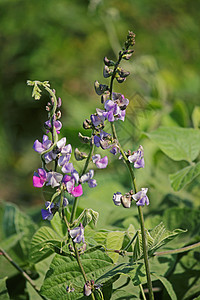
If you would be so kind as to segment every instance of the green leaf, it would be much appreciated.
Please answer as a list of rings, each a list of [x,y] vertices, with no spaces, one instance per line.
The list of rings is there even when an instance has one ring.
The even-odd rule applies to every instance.
[[[194,128],[198,129],[200,126],[200,106],[195,106],[195,107],[192,113],[192,120]]]
[[[17,234],[14,234],[10,236],[6,239],[5,238],[2,242],[1,240],[1,247],[6,251],[7,251],[11,248],[15,246],[23,236],[23,233],[21,232]]]
[[[172,188],[176,191],[178,191],[180,190],[193,180],[196,177],[200,174],[200,162],[199,162],[196,164],[191,166],[187,166],[187,167],[173,174],[170,174],[169,176]]]
[[[51,225],[57,234],[62,238],[66,235],[67,231],[67,227],[65,223],[61,218],[59,214],[60,213],[56,213],[51,221]]]
[[[13,235],[14,234],[21,234],[22,236],[19,242],[20,249],[18,249],[19,251],[19,256],[24,258],[24,259],[28,257],[28,254],[30,246],[30,241],[37,228],[37,226],[28,215],[26,215],[19,210],[14,204],[6,204],[5,209],[3,223],[3,228],[5,236],[9,237]]]
[[[10,299],[8,293],[6,285],[6,281],[7,277],[6,277],[2,279],[0,279],[0,300],[8,300]]]
[[[83,299],[89,299],[82,297],[83,293],[84,281],[83,276],[81,272],[78,264],[76,260],[73,256],[69,257],[59,256],[61,255],[55,255],[45,279],[41,289],[42,295],[48,297],[52,300],[57,299],[61,300],[68,299],[72,300]],[[89,280],[93,279],[95,281],[108,270],[112,268],[113,264],[112,261],[106,253],[99,250],[96,251],[85,253],[80,257],[82,265],[85,271],[86,275]],[[72,293],[66,294],[66,287],[71,284],[76,290]]]
[[[62,248],[62,240],[58,234],[53,230],[50,227],[44,226],[37,231],[33,237],[31,242],[31,246],[29,255],[31,262],[35,263],[40,261],[44,259],[53,253],[53,246],[60,248]]]
[[[152,273],[152,276],[156,277],[157,279],[161,281],[167,291],[169,295],[172,300],[177,300],[177,297],[170,282],[164,277],[156,274],[154,273]]]
[[[177,161],[184,160],[191,162],[196,159],[199,153],[200,149],[200,130],[195,129],[191,128],[167,127],[160,127],[160,128],[150,133],[145,133],[148,137],[156,143],[164,153],[172,159]]]
[[[108,233],[106,241],[106,247],[107,249],[111,249],[120,250],[122,247],[125,232],[119,231],[112,231]],[[109,257],[110,256],[114,263],[118,262],[119,254],[112,252],[108,252]]]
[[[185,232],[185,230],[180,229],[176,229],[172,231],[167,230],[162,222],[160,224],[156,226],[153,230],[149,231],[146,231],[146,236],[148,248],[148,256],[152,256],[155,251],[172,240],[179,234]],[[133,260],[136,261],[142,258],[143,256],[143,251],[142,238],[141,231],[138,231],[138,233],[134,247],[133,256]]]

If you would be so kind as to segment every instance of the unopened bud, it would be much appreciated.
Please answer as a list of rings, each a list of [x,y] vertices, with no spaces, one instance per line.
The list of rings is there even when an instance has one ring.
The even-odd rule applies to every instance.
[[[124,51],[124,53],[122,57],[123,59],[128,60],[130,59],[134,51],[135,50],[132,49]]]
[[[110,66],[114,66],[115,64],[115,62],[111,60],[110,60],[106,57],[104,57],[104,64],[109,67]]]
[[[125,69],[119,68],[118,67],[118,71],[119,77],[125,78],[126,77],[131,74],[130,73],[130,72],[123,70]]]
[[[91,140],[92,139],[87,136],[84,136],[79,132],[78,136],[81,142],[85,144],[90,143]]]
[[[121,197],[121,201],[122,205],[126,208],[130,208],[131,204],[131,195],[128,193],[126,194]]]
[[[97,81],[95,81],[94,85],[96,93],[99,95],[102,95],[105,91],[109,90],[109,87],[107,85],[101,84]]]
[[[91,129],[92,125],[92,124],[91,120],[87,119],[83,122],[83,128],[86,129]]]
[[[118,83],[122,83],[127,79],[124,77],[116,76],[116,79]]]
[[[57,119],[60,119],[61,117],[61,111],[58,111],[56,114]]]
[[[79,161],[83,160],[87,158],[87,154],[83,152],[80,152],[78,148],[75,148],[74,155],[75,155],[75,159],[78,161]]]
[[[57,99],[57,107],[60,108],[62,104],[62,101],[60,97]]]
[[[111,92],[107,91],[101,96],[101,103],[105,103],[110,97],[110,93]]]
[[[109,67],[105,65],[104,69],[103,70],[103,76],[106,78],[110,77],[113,73],[113,70],[111,69],[109,69]]]
[[[84,295],[87,296],[91,295],[92,291],[91,290],[91,282],[89,281],[87,281],[84,286]]]

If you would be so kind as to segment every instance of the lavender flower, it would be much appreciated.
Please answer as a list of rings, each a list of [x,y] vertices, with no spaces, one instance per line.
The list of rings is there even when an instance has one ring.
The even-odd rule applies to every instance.
[[[142,206],[146,205],[144,204],[149,205],[149,200],[146,194],[148,190],[148,188],[142,188],[140,189],[142,190],[137,193],[133,195],[132,196],[132,197],[136,202],[137,200],[136,205],[138,206]]]
[[[83,183],[87,182],[90,188],[96,187],[97,185],[96,180],[91,178],[94,176],[94,170],[89,170],[89,172],[85,173],[87,174],[82,175],[80,179],[81,183]]]
[[[122,194],[119,192],[115,193],[114,193],[113,197],[113,201],[115,205],[120,206],[121,204],[121,202]]]
[[[144,154],[143,147],[142,148],[141,144],[136,152],[133,152],[133,154],[129,156],[128,155],[128,159],[130,163],[134,163],[134,167],[138,169],[139,168],[144,168],[144,156],[143,158]]]
[[[60,132],[61,127],[62,129],[62,124],[59,120],[55,120],[53,121],[53,125],[55,128],[58,135]],[[49,120],[45,122],[45,127],[48,128],[47,131],[48,134],[52,126],[51,125],[51,121]],[[55,115],[54,118],[55,119]]]
[[[42,143],[37,140],[34,143],[33,148],[36,152],[41,153],[49,149],[52,145],[52,141],[50,140],[49,139],[47,135],[43,135],[43,138]],[[44,156],[46,164],[47,163],[48,163],[52,160],[51,155],[50,153],[46,153]]]
[[[79,227],[77,227],[73,229],[70,230],[69,233],[71,237],[75,243],[79,243],[83,242],[83,243],[85,242],[84,235],[84,228],[82,224],[80,223]]]
[[[57,172],[51,171],[52,172],[48,172],[47,174],[47,178],[46,182],[47,181],[46,185],[48,186],[49,185],[53,188],[59,186],[61,181],[62,181],[63,175]]]
[[[53,216],[54,215],[56,210],[57,210],[57,207],[53,204],[55,203],[51,203],[50,201],[46,201],[48,202],[45,202],[46,210],[44,209],[41,210],[43,220],[50,220],[48,221],[52,220]]]
[[[39,188],[44,186],[45,183],[47,178],[47,174],[45,170],[41,168],[40,168],[36,171],[38,172],[34,172],[33,179],[33,186],[35,187],[39,187]]]
[[[95,162],[96,167],[102,169],[107,167],[108,161],[108,157],[106,156],[102,158],[101,158],[100,154],[95,154],[97,155],[92,156],[92,160],[94,164]]]

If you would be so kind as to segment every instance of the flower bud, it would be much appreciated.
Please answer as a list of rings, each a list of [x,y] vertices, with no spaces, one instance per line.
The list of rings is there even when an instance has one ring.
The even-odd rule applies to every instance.
[[[129,74],[130,76],[130,72],[126,71],[123,69],[122,68],[118,68],[118,73],[120,77],[124,78],[128,76]]]
[[[130,194],[131,193],[128,193],[126,194],[121,197],[121,201],[122,205],[126,208],[130,208],[131,204],[131,198],[132,198]]]
[[[92,292],[91,289],[91,282],[89,281],[87,281],[84,286],[84,296],[90,296]]]
[[[60,119],[61,117],[61,111],[59,110],[56,114],[57,119]]]
[[[110,92],[108,91],[106,91],[102,94],[101,99],[101,103],[105,103],[110,97]]]
[[[110,60],[106,57],[104,57],[104,64],[109,67],[110,66],[114,66],[115,64],[115,62],[111,60]]]
[[[91,140],[92,139],[86,136],[84,136],[79,132],[78,136],[81,142],[85,144],[90,143]]]
[[[124,77],[116,76],[116,79],[118,83],[122,83],[127,79]]]
[[[60,97],[57,99],[57,107],[60,108],[62,104],[62,101]]]
[[[109,69],[109,67],[105,65],[104,69],[103,70],[103,76],[106,78],[110,77],[113,73],[113,70],[111,69]]]
[[[87,158],[87,154],[83,152],[80,152],[78,148],[76,148],[74,152],[75,158],[78,162],[79,161],[83,160]]]
[[[91,129],[92,125],[92,124],[91,120],[87,119],[83,122],[83,128],[86,129]]]
[[[135,50],[132,49],[124,51],[124,53],[122,57],[123,59],[128,60],[130,59],[134,51]]]
[[[99,95],[102,95],[105,91],[109,90],[109,87],[108,86],[103,84],[99,84],[99,82],[97,81],[95,81],[94,85],[96,93]]]

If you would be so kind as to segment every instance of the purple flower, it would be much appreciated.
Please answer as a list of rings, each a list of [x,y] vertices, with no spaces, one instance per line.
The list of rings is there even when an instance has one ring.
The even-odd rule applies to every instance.
[[[57,134],[61,133],[60,132],[61,127],[62,129],[62,123],[58,120],[54,120],[53,123],[54,128],[55,127]],[[47,130],[47,134],[51,128],[52,126],[51,125],[51,121],[49,120],[45,122],[45,125],[49,130]]]
[[[115,193],[114,193],[113,197],[113,201],[115,205],[120,206],[121,204],[121,202],[122,194],[119,192]]]
[[[98,115],[96,114],[92,114],[90,117],[91,120],[94,126],[96,127],[101,124],[103,124],[102,118]]]
[[[97,147],[101,147],[100,146],[104,149],[110,148],[109,137],[111,137],[111,135],[102,130],[101,130],[99,135],[95,135],[94,138],[94,143]]]
[[[53,202],[52,204],[50,201],[46,201],[48,202],[45,202],[46,210],[44,209],[41,210],[41,212],[43,220],[50,220],[48,221],[52,220],[53,216],[55,212],[55,208],[56,208]],[[54,211],[51,210],[54,209]]]
[[[101,158],[100,154],[95,154],[97,155],[92,156],[92,160],[94,164],[95,162],[96,167],[102,169],[107,167],[108,161],[108,157],[106,156],[102,158]]]
[[[51,147],[52,143],[51,139],[50,141],[47,135],[43,135],[43,138],[42,143],[37,140],[34,143],[33,148],[36,152],[41,153],[47,150]]]
[[[77,227],[73,229],[70,230],[69,233],[71,237],[75,243],[79,243],[83,242],[83,243],[85,242],[84,235],[84,228],[82,224],[80,223],[79,227]]]
[[[143,159],[144,154],[143,147],[142,148],[141,144],[136,152],[133,152],[133,154],[129,156],[128,155],[128,159],[130,163],[134,163],[134,167],[137,168],[144,168],[144,157]]]
[[[33,179],[33,186],[35,187],[39,187],[39,188],[44,186],[45,183],[47,178],[47,174],[45,170],[41,168],[40,168],[36,171],[38,172],[34,172]]]
[[[148,188],[142,188],[140,189],[142,190],[137,193],[133,195],[132,196],[132,197],[136,202],[137,200],[136,205],[138,206],[142,206],[146,205],[144,204],[149,205],[149,200],[146,194],[148,190]]]
[[[113,146],[111,150],[110,149],[110,154],[111,152],[114,156],[115,155],[120,152],[120,151],[117,146]]]
[[[82,185],[80,184],[77,186],[75,186],[75,179],[68,175],[65,175],[63,179],[63,181],[66,186],[68,193],[70,193],[72,196],[77,197],[81,196],[83,194]]]
[[[83,183],[87,182],[90,188],[96,187],[97,185],[96,180],[91,178],[94,176],[94,170],[89,170],[89,172],[85,173],[87,174],[82,175],[80,179],[81,183]]]
[[[46,182],[47,181],[46,185],[49,186],[47,185],[51,185],[52,188],[59,186],[61,181],[62,181],[63,175],[59,173],[52,171],[50,172],[47,173],[47,178]]]
[[[113,91],[112,96],[112,97],[115,102],[116,103],[117,103],[121,110],[127,109],[125,108],[128,106],[129,102],[129,100],[125,98],[123,94],[118,93],[114,93]]]
[[[65,173],[69,173],[73,172],[74,168],[72,163],[67,163],[69,162],[65,163],[62,167],[62,172]]]

